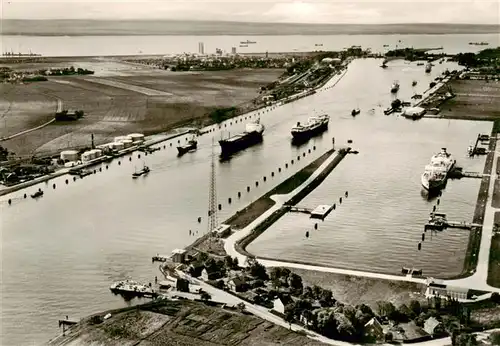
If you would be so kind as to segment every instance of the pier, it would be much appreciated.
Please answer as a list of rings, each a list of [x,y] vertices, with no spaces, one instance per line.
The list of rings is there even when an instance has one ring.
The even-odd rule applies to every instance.
[[[292,212],[296,212],[300,213],[311,214],[313,209],[304,207],[288,205],[284,205],[284,207],[287,211]]]
[[[441,213],[431,212],[430,214],[428,223],[424,227],[424,231],[431,230],[437,230],[441,231],[447,228],[467,229],[471,230],[475,228],[481,228],[483,224],[464,222],[450,221],[446,219],[446,214]]]

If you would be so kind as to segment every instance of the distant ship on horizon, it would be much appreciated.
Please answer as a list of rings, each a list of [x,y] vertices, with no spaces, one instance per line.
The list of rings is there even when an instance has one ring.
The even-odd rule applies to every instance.
[[[22,52],[15,53],[12,51],[8,52],[4,52],[3,51],[2,56],[7,57],[28,57],[41,56],[41,54],[33,53],[32,53],[30,49],[29,53],[20,53]]]
[[[247,40],[245,41],[241,41],[240,44],[242,45],[255,44],[258,42],[254,41]]]

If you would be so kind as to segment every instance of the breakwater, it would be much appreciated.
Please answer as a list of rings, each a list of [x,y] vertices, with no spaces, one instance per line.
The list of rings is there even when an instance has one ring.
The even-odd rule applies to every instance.
[[[339,150],[336,156],[312,181],[297,192],[297,193],[290,197],[286,203],[288,205],[294,205],[299,202],[323,182],[323,181],[343,159],[348,154],[351,148],[349,148]],[[247,251],[246,252],[246,247],[281,217],[287,213],[287,208],[282,206],[277,210],[275,211],[255,228],[246,236],[236,242],[235,247],[236,251],[248,257],[256,257]],[[329,156],[335,153],[333,149],[328,152]],[[282,185],[288,185],[288,180],[287,179]],[[295,178],[293,177],[289,179],[289,180]],[[300,174],[300,170],[299,172],[296,174]],[[277,190],[279,190],[278,186]]]

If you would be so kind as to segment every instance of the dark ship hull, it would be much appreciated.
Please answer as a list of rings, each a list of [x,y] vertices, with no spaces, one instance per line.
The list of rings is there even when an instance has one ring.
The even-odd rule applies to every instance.
[[[256,131],[251,132],[245,132],[229,138],[228,139],[220,140],[219,142],[221,149],[221,157],[227,157],[233,154],[263,141],[263,133]]]
[[[328,126],[328,122],[324,122],[326,123],[322,123],[315,127],[307,130],[301,131],[293,131],[291,132],[292,136],[292,141],[295,143],[300,143],[309,140],[309,139],[322,133],[327,130]]]
[[[183,146],[179,146],[177,147],[178,153],[179,157],[180,156],[190,151],[198,149],[197,148],[197,143],[193,143]]]

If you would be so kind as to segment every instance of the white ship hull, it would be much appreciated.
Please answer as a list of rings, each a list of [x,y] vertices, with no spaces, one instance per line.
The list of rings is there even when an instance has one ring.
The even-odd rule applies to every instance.
[[[447,153],[444,147],[441,153],[434,155],[431,159],[431,164],[426,167],[424,172],[421,176],[421,183],[424,188],[429,191],[438,190],[443,188],[446,184],[449,173],[454,168],[455,162],[450,154]]]

